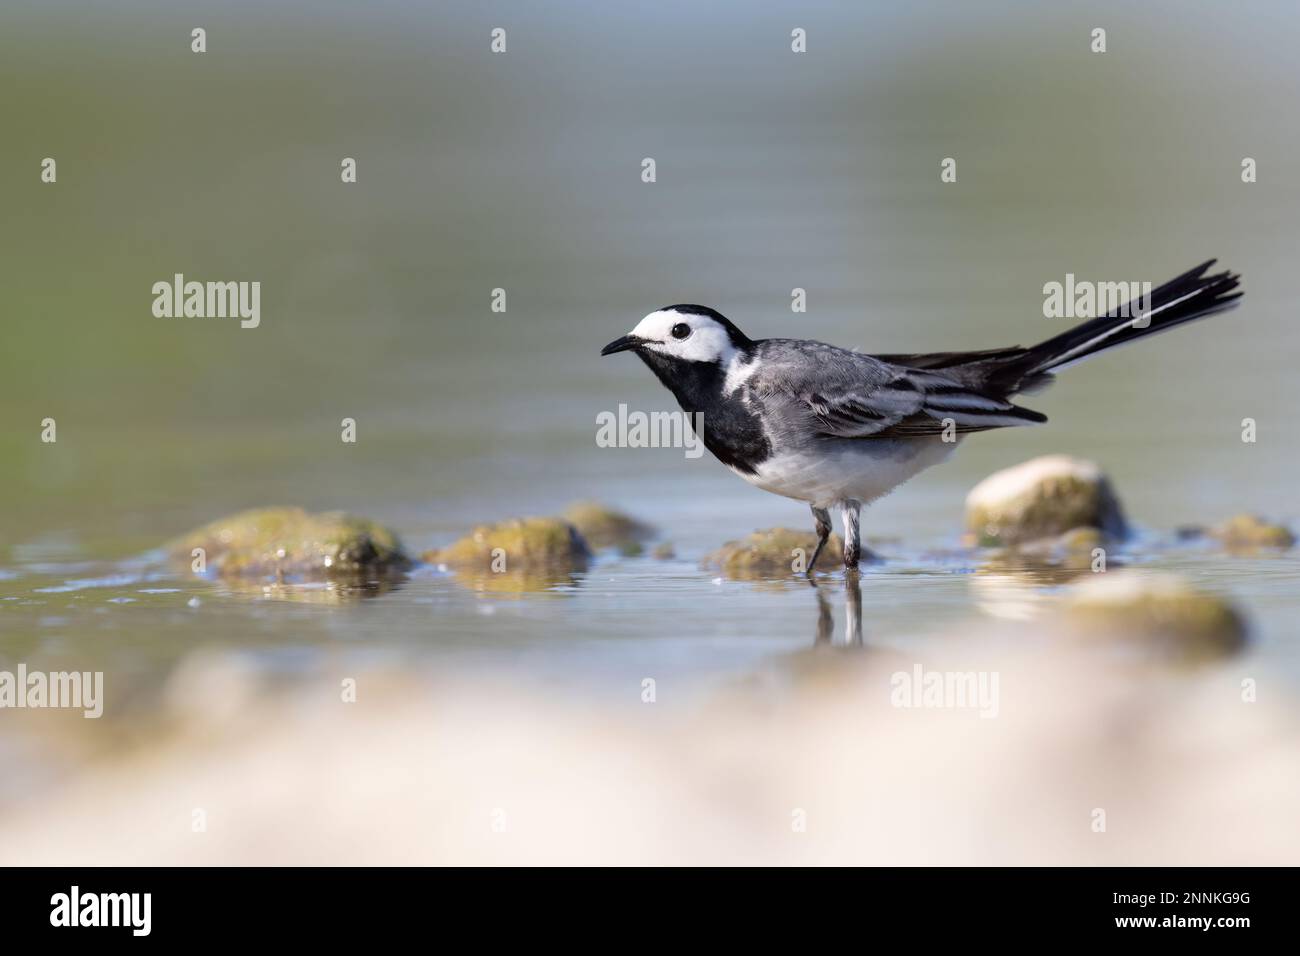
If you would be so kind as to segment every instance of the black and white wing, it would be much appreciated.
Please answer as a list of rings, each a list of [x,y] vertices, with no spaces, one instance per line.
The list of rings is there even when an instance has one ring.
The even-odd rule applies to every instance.
[[[972,385],[942,371],[904,367],[822,343],[797,340],[767,340],[759,344],[757,366],[745,385],[767,408],[804,413],[812,426],[823,435],[844,438],[900,438],[942,434],[946,428],[961,433],[1044,422],[1047,416],[975,389]]]

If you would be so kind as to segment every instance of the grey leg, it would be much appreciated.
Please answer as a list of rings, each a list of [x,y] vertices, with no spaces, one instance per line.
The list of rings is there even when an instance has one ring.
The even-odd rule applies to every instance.
[[[827,509],[818,508],[812,505],[811,510],[815,520],[818,543],[806,570],[807,577],[813,576],[816,563],[828,539],[832,529],[830,514]]]
[[[856,501],[844,501],[841,505],[845,533],[844,538],[844,553],[845,565],[847,569],[854,570],[858,568],[860,557],[860,546],[859,519],[861,504]]]

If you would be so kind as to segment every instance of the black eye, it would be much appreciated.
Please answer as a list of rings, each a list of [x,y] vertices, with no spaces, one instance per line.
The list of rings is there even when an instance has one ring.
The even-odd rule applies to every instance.
[[[692,329],[687,323],[677,323],[672,328],[670,333],[674,338],[679,340],[687,338],[691,333]]]

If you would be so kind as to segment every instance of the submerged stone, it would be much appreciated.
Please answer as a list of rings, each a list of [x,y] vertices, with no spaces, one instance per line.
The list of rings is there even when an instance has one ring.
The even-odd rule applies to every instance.
[[[1030,603],[1037,604],[1042,595],[1037,592],[1037,585],[1062,585],[1082,577],[1089,577],[1098,569],[1112,569],[1120,566],[1116,559],[1105,554],[1105,539],[1096,528],[1076,528],[1058,537],[1042,539],[1014,546],[981,552],[978,573],[972,578],[972,585],[984,592],[980,600],[985,603],[994,597],[993,578],[1000,581],[1008,599],[1013,599],[1019,609],[1015,613],[1003,614],[995,609],[990,611],[997,616],[1026,617],[1022,612]]]
[[[625,554],[638,554],[642,543],[654,535],[654,529],[630,516],[593,501],[581,501],[570,505],[561,517],[575,527],[590,548],[595,550],[616,547]]]
[[[300,508],[270,508],[249,510],[221,518],[169,544],[167,551],[175,561],[193,566],[195,549],[201,549],[206,571],[225,577],[255,577],[296,578],[313,580],[378,576],[403,570],[411,564],[396,534],[372,521],[339,512],[310,513]]]
[[[966,501],[966,526],[973,543],[983,546],[1015,545],[1075,533],[1080,529],[1094,529],[1107,537],[1122,538],[1127,534],[1127,526],[1118,500],[1108,480],[1095,463],[1062,455],[1040,457],[995,473],[982,481],[969,494]]]
[[[1210,531],[1210,535],[1231,551],[1249,551],[1259,549],[1287,549],[1295,545],[1295,536],[1286,526],[1269,522],[1259,517],[1249,514],[1240,514],[1228,520]]]
[[[785,528],[758,530],[741,541],[729,541],[716,551],[706,556],[703,563],[706,568],[720,570],[724,576],[736,579],[757,579],[788,576],[804,573],[817,545],[816,533]],[[843,543],[838,535],[832,534],[818,559],[816,569],[831,571],[843,566]]]
[[[986,553],[984,566],[1008,570],[1019,568],[1032,569],[1062,569],[1083,573],[1115,566],[1113,560],[1106,555],[1106,536],[1096,528],[1077,527],[1061,535],[1032,540]]]
[[[1139,656],[1182,664],[1197,664],[1226,657],[1244,646],[1249,632],[1244,617],[1230,601],[1174,574],[1126,570],[1105,573],[1069,587],[1060,609],[1060,622],[1066,630],[1089,640],[1113,642],[1139,652]]]

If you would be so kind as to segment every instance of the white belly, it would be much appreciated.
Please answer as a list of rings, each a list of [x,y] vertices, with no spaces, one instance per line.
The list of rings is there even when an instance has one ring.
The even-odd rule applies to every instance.
[[[758,488],[825,508],[844,501],[870,502],[888,493],[923,470],[946,459],[956,447],[957,442],[943,442],[939,436],[922,438],[891,440],[848,440],[819,444],[775,455],[758,467],[755,475],[740,475]]]

